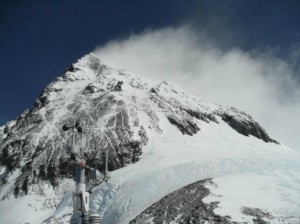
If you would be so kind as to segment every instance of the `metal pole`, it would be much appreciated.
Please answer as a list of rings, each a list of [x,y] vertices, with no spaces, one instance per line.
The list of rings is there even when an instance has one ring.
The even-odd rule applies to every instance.
[[[79,171],[77,168],[76,171],[76,177],[80,176],[78,177],[80,178],[76,178],[76,190],[73,194],[73,215],[71,218],[70,222],[72,223],[77,220],[81,224],[89,224],[89,194],[86,190],[85,177],[85,173],[86,161],[80,158],[77,154],[78,153],[75,147],[75,136],[77,129],[77,124],[75,124],[72,128],[72,151],[75,155],[75,159],[78,163],[79,167]]]
[[[82,219],[82,224],[88,224],[89,222],[89,192],[86,192],[85,173],[85,168],[86,164],[85,160],[81,160],[80,163],[80,181],[78,185],[78,192],[81,199],[81,203]]]
[[[85,172],[86,168],[89,169],[86,165],[86,161],[79,156],[77,151],[75,148],[75,131],[82,132],[81,126],[80,128],[76,121],[76,124],[72,128],[72,153],[75,154],[75,160],[78,162],[77,165],[80,169],[76,169],[76,190],[73,194],[73,214],[70,220],[70,223],[83,224],[101,224],[101,219],[100,215],[96,214],[89,214],[89,198],[90,194],[86,190],[85,176]],[[104,177],[103,181],[107,181],[110,177],[110,173],[108,171],[108,151],[106,148]],[[71,127],[63,126],[63,130],[66,131]],[[111,144],[110,139],[105,135],[105,136]],[[95,145],[96,148],[96,142]]]

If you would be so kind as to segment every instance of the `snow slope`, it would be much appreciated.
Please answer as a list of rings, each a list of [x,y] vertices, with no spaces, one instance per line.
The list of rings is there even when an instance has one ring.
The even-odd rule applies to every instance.
[[[103,224],[128,223],[155,202],[174,191],[196,181],[212,177],[214,185],[206,185],[213,193],[204,199],[207,203],[219,201],[219,208],[214,209],[217,214],[231,216],[231,221],[246,221],[253,224],[253,218],[243,208],[258,208],[269,212],[273,217],[262,217],[272,223],[277,223],[279,219],[284,223],[299,223],[300,206],[296,199],[300,197],[299,185],[300,157],[298,153],[276,142],[248,115],[234,108],[229,108],[207,102],[181,90],[177,85],[167,82],[157,82],[128,72],[112,69],[105,65],[93,54],[89,54],[70,67],[63,76],[50,83],[36,101],[33,109],[25,112],[15,121],[8,123],[0,133],[0,181],[0,195],[3,200],[0,203],[0,223],[42,223],[68,223],[72,210],[71,194],[72,188],[71,174],[74,167],[68,165],[70,160],[68,148],[72,135],[62,131],[62,125],[71,125],[78,120],[84,131],[83,135],[76,135],[78,149],[94,167],[103,168],[102,152],[107,149],[110,153],[109,160],[110,169],[114,170],[109,182],[111,189],[105,185],[95,188],[91,197],[91,211],[103,215]],[[19,211],[17,217],[14,211]]]
[[[201,124],[202,132],[193,137],[187,136],[182,137],[179,132],[166,122],[164,127],[169,136],[165,137],[154,136],[147,152],[138,163],[116,171],[112,174],[113,178],[111,182],[113,193],[107,198],[105,193],[107,189],[100,189],[95,194],[102,194],[98,202],[94,202],[94,208],[103,214],[103,223],[127,223],[135,217],[150,205],[169,193],[195,181],[207,178],[216,178],[216,189],[212,190],[213,194],[222,195],[217,197],[213,195],[210,200],[221,201],[220,208],[215,211],[219,214],[231,216],[233,221],[244,221],[244,219],[252,223],[247,216],[242,214],[240,210],[241,206],[248,206],[266,209],[271,212],[273,216],[278,216],[284,219],[292,213],[298,215],[298,224],[300,211],[298,199],[300,198],[299,184],[295,175],[299,169],[299,156],[285,147],[274,144],[266,144],[252,137],[248,138],[235,133],[225,124],[212,126],[205,123]],[[97,203],[101,204],[104,200],[104,206],[96,206]],[[236,197],[240,193],[235,201],[231,197]],[[293,184],[293,191],[289,186]],[[254,191],[262,188],[266,190]],[[248,182],[242,183],[245,178]],[[248,202],[249,197],[253,200]],[[279,182],[274,180],[279,180],[285,178]]]
[[[104,184],[93,192],[92,211],[103,215],[103,223],[128,223],[145,209],[164,196],[190,183],[207,178],[212,178],[216,185],[209,186],[213,194],[204,201],[220,201],[220,207],[215,210],[216,214],[232,216],[232,221],[246,221],[251,224],[253,217],[243,214],[241,208],[248,207],[264,209],[272,214],[271,223],[299,223],[300,206],[296,198],[300,198],[299,183],[299,155],[286,147],[272,143],[267,144],[253,137],[246,137],[237,133],[226,124],[213,124],[201,122],[201,131],[195,136],[184,136],[162,116],[161,119],[166,135],[161,135],[154,133],[139,162],[113,172],[111,181],[112,191]],[[276,222],[279,218],[287,221]],[[60,215],[54,216],[59,219]]]

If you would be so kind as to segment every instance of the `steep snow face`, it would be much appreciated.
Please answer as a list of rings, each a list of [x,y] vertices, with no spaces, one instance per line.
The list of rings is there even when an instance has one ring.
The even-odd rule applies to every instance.
[[[250,116],[236,109],[224,107],[201,100],[185,92],[175,85],[168,82],[161,83],[103,65],[95,55],[90,53],[68,68],[64,75],[48,85],[35,102],[33,108],[24,112],[16,121],[9,122],[0,133],[0,156],[1,174],[0,197],[5,200],[0,203],[0,210],[8,214],[7,206],[14,198],[6,199],[13,195],[25,198],[31,194],[48,198],[52,195],[57,201],[62,200],[53,214],[54,208],[48,210],[41,218],[45,219],[53,215],[49,222],[57,220],[68,220],[71,211],[70,194],[63,196],[63,192],[70,190],[70,178],[75,167],[70,162],[70,148],[74,135],[76,149],[87,161],[89,165],[103,170],[103,151],[109,150],[109,169],[114,170],[111,182],[113,192],[104,187],[97,188],[92,196],[91,205],[93,211],[103,214],[103,223],[128,223],[150,205],[169,193],[195,181],[236,172],[266,170],[287,169],[287,164],[298,164],[298,154],[274,141]],[[21,215],[29,222],[35,210],[31,210]],[[78,129],[64,131],[76,124],[81,127],[82,133]],[[17,223],[13,216],[7,216],[7,223]]]

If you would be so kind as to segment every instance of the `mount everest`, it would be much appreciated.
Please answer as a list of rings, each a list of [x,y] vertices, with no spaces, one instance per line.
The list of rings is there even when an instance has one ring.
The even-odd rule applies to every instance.
[[[282,145],[268,135],[264,129],[247,114],[236,109],[213,104],[185,92],[177,86],[169,82],[158,82],[121,70],[113,69],[106,65],[94,54],[88,54],[69,67],[65,73],[47,86],[33,104],[33,108],[22,113],[19,117],[0,128],[0,223],[68,223],[72,212],[71,194],[76,187],[72,179],[74,168],[70,158],[70,146],[72,142],[72,133],[63,131],[64,125],[72,125],[78,122],[82,128],[82,133],[76,133],[75,144],[78,150],[91,166],[103,171],[104,163],[103,151],[109,150],[109,170],[113,170],[109,185],[101,185],[93,190],[90,207],[93,212],[102,215],[102,223],[290,223],[300,223],[300,157],[298,153]]]

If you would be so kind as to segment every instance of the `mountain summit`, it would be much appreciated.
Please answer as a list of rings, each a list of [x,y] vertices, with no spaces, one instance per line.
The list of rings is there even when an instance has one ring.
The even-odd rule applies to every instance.
[[[32,109],[26,111],[13,121],[0,128],[0,215],[5,217],[0,223],[42,223],[68,222],[71,211],[70,191],[74,188],[72,178],[75,166],[71,162],[70,146],[74,144],[79,154],[86,159],[90,166],[103,170],[104,164],[103,152],[107,150],[109,154],[109,170],[113,171],[111,182],[112,190],[103,185],[94,190],[91,202],[92,210],[102,215],[104,223],[191,223],[206,223],[257,222],[276,222],[281,219],[290,222],[299,221],[300,207],[295,198],[300,196],[296,186],[299,175],[296,171],[300,166],[298,154],[269,137],[265,130],[247,114],[234,108],[230,108],[207,102],[185,92],[173,83],[155,81],[121,70],[114,69],[104,65],[98,57],[92,53],[85,56],[69,67],[64,74],[48,85],[36,100]],[[17,217],[10,211],[22,209],[23,213]],[[184,202],[184,198],[198,198],[192,203]],[[255,203],[247,197],[252,194],[257,198]],[[179,200],[176,194],[187,195]],[[239,193],[239,199],[232,196]],[[76,127],[73,131],[67,127]]]

